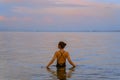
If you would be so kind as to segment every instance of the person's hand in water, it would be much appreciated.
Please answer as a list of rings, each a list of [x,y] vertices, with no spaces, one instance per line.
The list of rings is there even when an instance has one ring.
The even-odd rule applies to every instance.
[[[47,69],[49,69],[49,66],[46,66]]]
[[[76,67],[75,63],[72,68],[75,68]]]
[[[55,71],[48,67],[47,70],[47,71],[56,76],[57,76],[56,71]]]
[[[71,67],[71,68],[68,69],[74,71],[75,67]]]
[[[67,73],[67,77],[70,78],[72,77],[72,71],[73,73],[75,71],[75,67],[71,67],[70,69],[69,67],[69,72]]]

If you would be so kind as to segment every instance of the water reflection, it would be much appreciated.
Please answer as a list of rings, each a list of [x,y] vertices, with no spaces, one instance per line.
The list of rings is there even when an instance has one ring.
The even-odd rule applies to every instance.
[[[67,78],[71,78],[72,77],[72,73],[75,71],[75,67],[73,67],[69,68],[69,71],[66,71],[66,67],[59,67],[61,68],[56,68],[56,71],[51,69],[52,68],[47,68],[47,71],[51,73],[52,75],[57,77],[57,79],[62,80],[67,80]]]

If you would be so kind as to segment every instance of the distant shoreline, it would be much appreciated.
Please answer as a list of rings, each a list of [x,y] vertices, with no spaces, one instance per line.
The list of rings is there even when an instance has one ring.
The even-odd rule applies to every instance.
[[[0,31],[1,32],[120,32],[120,30],[116,31]]]

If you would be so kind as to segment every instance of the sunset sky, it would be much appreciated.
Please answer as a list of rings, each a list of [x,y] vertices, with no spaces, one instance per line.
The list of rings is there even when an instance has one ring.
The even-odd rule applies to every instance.
[[[0,0],[0,31],[74,31],[99,30],[103,30],[107,31],[114,30],[120,30],[120,0]]]

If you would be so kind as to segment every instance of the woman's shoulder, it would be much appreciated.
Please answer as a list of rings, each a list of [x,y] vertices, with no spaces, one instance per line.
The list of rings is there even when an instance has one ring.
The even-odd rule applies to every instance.
[[[58,51],[55,51],[55,53],[59,53],[59,49]]]
[[[65,55],[69,55],[69,52],[65,50],[64,53]]]
[[[60,53],[59,49],[58,51],[55,51],[55,53],[56,55]]]
[[[65,50],[66,51],[64,51],[67,55],[69,52]]]
[[[66,55],[69,55],[69,52],[67,51],[65,51]]]

